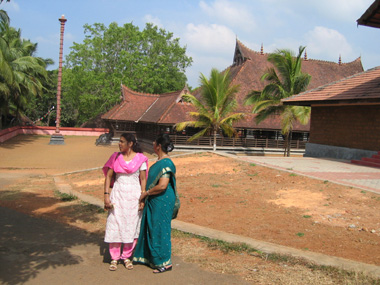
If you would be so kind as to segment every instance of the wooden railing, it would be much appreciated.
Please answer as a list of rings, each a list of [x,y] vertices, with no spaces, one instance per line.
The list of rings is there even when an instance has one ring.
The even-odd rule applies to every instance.
[[[241,147],[264,148],[274,148],[283,149],[285,141],[284,140],[266,139],[240,138],[234,138],[218,137],[216,141],[216,146],[227,147]],[[213,147],[213,137],[202,137],[191,142],[188,141],[190,136],[185,136],[171,135],[171,139],[175,145],[182,145],[205,146]],[[305,149],[307,141],[295,140],[291,140],[291,149]]]

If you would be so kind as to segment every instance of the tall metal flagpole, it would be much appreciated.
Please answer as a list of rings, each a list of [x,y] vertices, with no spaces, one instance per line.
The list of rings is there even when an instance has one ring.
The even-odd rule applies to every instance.
[[[60,132],[60,119],[61,109],[60,105],[61,97],[61,92],[62,70],[63,47],[64,31],[65,23],[67,19],[66,20],[63,14],[59,20],[61,24],[60,29],[60,40],[59,61],[58,77],[57,94],[57,98],[56,119],[56,128],[55,132],[56,133],[51,136],[50,144],[58,145],[59,144],[64,144],[64,138],[62,134]]]

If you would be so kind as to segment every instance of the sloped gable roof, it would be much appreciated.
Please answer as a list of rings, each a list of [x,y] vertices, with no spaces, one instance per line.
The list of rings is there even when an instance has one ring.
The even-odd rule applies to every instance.
[[[167,111],[162,117],[159,122],[159,123],[173,125],[177,123],[187,121],[191,121],[195,119],[189,115],[189,112],[193,112],[196,111],[193,105],[189,103],[185,102],[181,101],[177,102],[174,103]]]
[[[187,87],[181,90],[173,92],[161,94],[155,94],[143,93],[134,91],[123,85],[122,86],[122,90],[123,100],[102,116],[102,119],[107,120],[128,121],[139,122],[160,123],[167,115],[171,108],[181,101],[181,96],[189,91]],[[186,115],[179,113],[177,115],[172,117],[177,119],[179,121]]]
[[[245,97],[253,90],[261,90],[265,87],[266,82],[261,81],[261,76],[266,72],[268,68],[272,68],[273,64],[268,61],[269,54],[262,52],[257,52],[248,48],[238,40],[235,41],[237,46],[235,49],[234,64],[229,67],[231,79],[231,84],[241,86],[236,96],[239,106],[236,112],[251,113],[252,106],[244,106]],[[309,90],[328,83],[334,81],[344,78],[363,71],[360,57],[349,63],[337,63],[325,61],[309,59],[302,59],[302,71],[311,75],[311,81],[308,87]],[[265,120],[257,125],[255,121],[256,114],[250,114],[246,119],[238,122],[235,126],[242,128],[281,129],[280,116],[274,116]],[[297,123],[294,127],[294,130],[301,131],[309,131],[309,124],[304,126]],[[240,59],[242,59],[242,64],[238,64]]]
[[[375,0],[371,5],[365,12],[357,21],[358,25],[362,25],[371,27],[380,28],[380,0]]]
[[[123,85],[122,86],[122,95],[123,99],[121,103],[116,105],[110,110],[104,114],[103,113],[102,119],[109,120],[127,121],[131,121],[138,122],[149,108],[159,99],[159,95],[155,94],[142,93],[134,91]]]
[[[152,122],[159,123],[163,115],[165,115],[169,110],[173,104],[180,100],[181,96],[184,92],[182,90],[178,91],[169,93],[161,94],[158,99],[154,104],[144,115],[141,119],[140,121],[143,122]]]
[[[238,65],[232,65],[230,69],[234,84],[241,84],[241,89],[238,95],[239,101],[244,101],[245,96],[252,90],[262,90],[266,84],[266,83],[260,80],[261,77],[268,69],[273,67],[273,64],[268,61],[268,56],[271,54],[253,51],[248,48],[238,40],[236,40],[236,45],[240,47],[235,49],[235,58],[238,57],[237,52],[240,50],[244,59],[243,68],[233,76],[234,72],[234,69],[239,68]],[[363,71],[360,57],[349,63],[337,63],[311,59],[302,59],[302,71],[311,75],[311,81],[307,89],[312,89],[317,87],[340,79]]]
[[[282,100],[284,104],[309,106],[317,104],[380,104],[380,67],[376,67],[332,83],[316,88]]]

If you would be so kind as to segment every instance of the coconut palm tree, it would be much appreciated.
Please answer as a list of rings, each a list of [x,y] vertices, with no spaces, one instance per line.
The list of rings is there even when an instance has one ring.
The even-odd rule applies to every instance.
[[[34,96],[42,94],[43,87],[42,83],[47,79],[46,63],[43,59],[33,56],[36,50],[37,44],[34,44],[27,40],[21,38],[21,31],[10,27],[6,22],[0,22],[0,99],[1,107],[0,111],[2,115],[12,114],[18,119],[22,116],[29,100]]]
[[[260,91],[253,91],[246,96],[245,105],[253,105],[252,112],[257,114],[255,122],[259,123],[270,116],[277,115],[281,116],[281,121],[282,133],[285,137],[285,148],[284,155],[290,156],[290,147],[291,135],[294,123],[298,121],[302,124],[306,124],[310,117],[310,107],[292,106],[284,105],[280,100],[302,92],[306,90],[312,76],[301,71],[301,57],[305,47],[300,46],[298,55],[296,57],[293,52],[289,50],[278,50],[274,53],[269,55],[268,60],[275,66],[268,69],[264,75],[262,75],[261,80],[270,82]]]
[[[10,20],[8,15],[6,11],[1,9],[0,12],[0,22],[5,22],[3,23],[9,24]]]
[[[191,112],[190,115],[196,119],[193,121],[188,121],[179,123],[175,125],[176,131],[181,131],[188,127],[193,127],[201,130],[191,137],[190,137],[189,141],[196,139],[208,134],[212,134],[214,138],[213,143],[213,150],[216,151],[216,138],[219,131],[221,130],[230,137],[237,133],[232,124],[244,117],[244,113],[233,113],[237,106],[237,102],[235,96],[239,89],[239,85],[230,85],[229,70],[223,73],[214,68],[211,71],[209,80],[201,73],[200,77],[201,87],[201,98],[199,99],[189,93],[183,96],[184,100],[192,103],[197,110],[197,112]]]

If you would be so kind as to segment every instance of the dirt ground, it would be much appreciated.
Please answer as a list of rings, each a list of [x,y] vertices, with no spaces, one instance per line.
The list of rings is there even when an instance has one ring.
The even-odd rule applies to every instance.
[[[380,195],[375,194],[352,188],[321,181],[239,161],[209,153],[202,153],[173,158],[177,171],[177,180],[181,201],[179,220],[232,233],[287,246],[374,264],[380,265]],[[65,177],[75,190],[103,199],[102,189],[103,175],[100,170],[66,175]]]
[[[261,240],[309,251],[317,252],[372,264],[380,266],[380,195],[353,188],[313,179],[236,160],[209,153],[199,153],[190,155],[176,156],[172,158],[177,168],[177,184],[181,199],[181,207],[178,218],[179,220]],[[7,144],[0,145],[1,158],[0,165],[0,172],[10,174],[26,172],[31,178],[27,181],[21,178],[1,191],[0,206],[12,208],[32,215],[48,217],[96,233],[103,233],[106,214],[87,205],[78,212],[79,201],[61,202],[54,192],[53,174],[80,170],[101,166],[116,147],[98,147],[87,144],[87,148],[61,147],[58,152],[60,157],[67,158],[67,162],[60,164],[54,163],[57,148],[42,157],[31,150],[24,149],[28,155],[17,158],[17,150],[28,147],[28,138],[35,143],[39,140],[46,140],[46,137],[29,138],[20,136]],[[314,270],[305,269],[298,265],[292,266],[269,263],[259,257],[248,254],[232,254],[226,255],[218,251],[208,249],[198,239],[173,236],[173,252],[199,263],[213,271],[241,275],[244,279],[270,285],[275,279],[282,284],[302,284],[306,280],[311,284],[334,284],[333,277],[328,277]],[[103,175],[100,169],[62,175],[65,180],[77,191],[103,199]],[[10,147],[11,143],[15,144],[15,140],[19,140],[19,145]],[[88,154],[96,151],[97,156],[92,156]],[[72,144],[79,139],[72,138]]]

